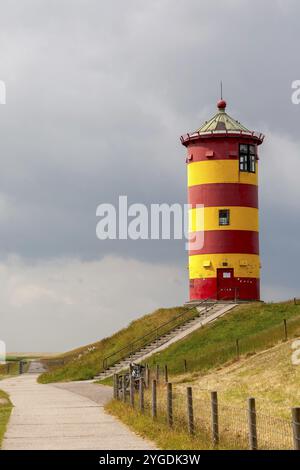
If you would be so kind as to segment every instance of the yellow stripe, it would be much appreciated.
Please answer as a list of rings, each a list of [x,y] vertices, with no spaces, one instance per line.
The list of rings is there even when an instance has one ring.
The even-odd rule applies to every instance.
[[[192,232],[206,230],[242,230],[259,231],[258,213],[258,208],[231,206],[228,207],[215,207],[195,208],[189,210],[189,232]],[[230,209],[230,225],[219,226],[219,209]]]
[[[237,183],[257,185],[258,183],[258,173],[239,172],[239,160],[215,160],[213,161],[203,161],[191,163],[188,166],[188,187],[201,184],[222,183]]]
[[[217,277],[217,269],[226,267],[222,263],[228,263],[227,268],[234,268],[234,277],[250,277],[259,278],[260,270],[260,261],[258,255],[242,254],[207,254],[205,255],[197,255],[189,256],[189,265],[190,279],[203,278],[213,278]],[[204,264],[209,266],[204,268]]]

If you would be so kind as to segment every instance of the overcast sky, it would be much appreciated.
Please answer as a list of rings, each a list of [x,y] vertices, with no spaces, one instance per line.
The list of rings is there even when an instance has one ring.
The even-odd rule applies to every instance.
[[[299,57],[300,31],[299,27],[300,3],[296,0],[172,0],[110,0],[2,0],[0,15],[0,79],[7,84],[7,104],[0,106],[0,337],[11,351],[60,351],[98,340],[125,325],[131,320],[158,307],[180,305],[188,298],[187,257],[183,241],[99,241],[96,237],[96,206],[104,202],[115,203],[120,195],[128,195],[129,202],[186,203],[185,149],[179,143],[179,135],[197,128],[215,113],[221,78],[229,113],[249,128],[264,132],[267,138],[260,150],[260,208],[263,299],[274,300],[300,296],[299,275],[300,136],[299,131],[300,105],[293,105],[291,83],[300,78]]]

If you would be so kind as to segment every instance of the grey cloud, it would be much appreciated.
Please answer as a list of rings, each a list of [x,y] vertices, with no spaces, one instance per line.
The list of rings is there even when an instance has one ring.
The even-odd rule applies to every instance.
[[[5,340],[8,351],[61,351],[96,341],[125,326],[128,322],[160,307],[180,304],[187,295],[187,272],[183,276],[180,267],[170,264],[160,264],[146,263],[122,257],[110,256],[99,260],[84,262],[77,259],[54,259],[50,261],[31,264],[25,264],[18,258],[11,258],[5,263],[0,263],[1,325],[1,340]]]
[[[183,242],[99,242],[95,235],[97,205],[102,202],[116,202],[119,194],[127,194],[130,202],[186,202],[186,185],[185,152],[179,141],[180,134],[194,129],[215,112],[215,103],[219,96],[219,80],[223,80],[229,113],[251,128],[266,132],[267,140],[261,151],[261,242],[264,282],[270,293],[273,285],[282,285],[282,297],[286,287],[296,291],[298,274],[295,258],[299,257],[296,235],[300,230],[298,187],[295,175],[298,168],[300,107],[291,104],[291,81],[300,78],[297,58],[300,35],[298,24],[300,5],[296,0],[279,1],[233,0],[207,2],[196,0],[153,0],[149,2],[114,0],[110,2],[70,0],[23,0],[7,0],[1,3],[0,30],[0,78],[7,84],[7,104],[0,107],[0,234],[0,256],[4,264],[12,254],[20,257],[28,264],[39,263],[43,266],[54,258],[68,258],[91,262],[112,255],[134,259],[146,263],[174,263],[185,276],[186,256]],[[174,300],[169,292],[168,303]]]

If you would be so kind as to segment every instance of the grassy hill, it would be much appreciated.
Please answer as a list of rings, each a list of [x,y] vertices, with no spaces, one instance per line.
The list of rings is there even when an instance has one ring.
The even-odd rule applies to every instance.
[[[178,378],[177,382],[183,393],[184,394],[189,381],[193,388],[195,398],[201,396],[204,390],[217,390],[222,404],[239,407],[244,406],[248,397],[256,397],[257,401],[256,406],[258,411],[271,415],[286,418],[290,418],[290,411],[291,407],[300,405],[300,365],[297,366],[292,364],[291,357],[293,351],[291,347],[294,340],[289,340],[288,342],[282,343],[248,358],[244,358],[239,361],[204,374],[193,374]]]
[[[184,313],[184,318],[188,318],[196,314],[194,309],[187,311],[182,307],[175,307],[171,308],[165,308],[159,309],[134,321],[128,326],[109,337],[90,345],[76,349],[58,356],[49,358],[44,360],[50,369],[47,373],[42,374],[38,380],[42,383],[61,381],[80,380],[91,379],[95,375],[101,371],[103,359],[107,356],[122,348],[126,347],[133,341],[169,321],[176,318],[179,314]],[[62,365],[55,365],[55,361],[59,364],[65,363]]]
[[[175,375],[182,374],[184,370],[184,360],[186,360],[188,372],[205,372],[218,366],[222,366],[229,361],[235,361],[237,357],[237,339],[240,356],[248,356],[282,342],[285,337],[283,320],[287,319],[287,330],[289,338],[300,334],[300,305],[296,305],[292,302],[284,302],[282,303],[259,303],[240,305],[220,319],[197,330],[186,338],[172,345],[165,350],[152,356],[147,362],[151,368],[158,364],[162,366],[167,365],[170,374]]]
[[[280,343],[284,337],[283,319],[286,319],[289,337],[300,334],[300,305],[296,305],[292,302],[284,302],[282,303],[257,303],[241,305],[214,323],[203,327],[160,353],[154,355],[147,361],[152,367],[159,363],[162,367],[167,363],[170,374],[176,375],[183,374],[184,358],[187,363],[188,371],[196,373],[205,371],[225,364],[236,359],[236,340],[239,340],[240,356],[249,355]],[[39,380],[43,383],[58,381],[90,379],[101,370],[103,358],[109,354],[127,345],[138,337],[153,329],[184,311],[183,306],[167,309],[160,309],[133,322],[127,327],[95,344],[74,350],[57,357],[58,360],[62,360],[66,363],[61,366],[51,366],[53,358],[49,358],[50,371],[41,375]]]

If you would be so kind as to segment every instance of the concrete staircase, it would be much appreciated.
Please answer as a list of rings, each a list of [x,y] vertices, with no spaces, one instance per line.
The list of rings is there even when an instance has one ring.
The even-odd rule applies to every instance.
[[[237,305],[237,304],[229,302],[209,302],[196,308],[200,315],[192,319],[188,320],[183,324],[171,330],[154,341],[146,345],[142,348],[131,355],[114,364],[94,378],[96,380],[102,380],[111,376],[123,370],[128,368],[131,362],[138,363],[146,359],[153,354],[167,348],[170,345],[182,339],[191,333],[204,325],[212,322],[226,313]]]

